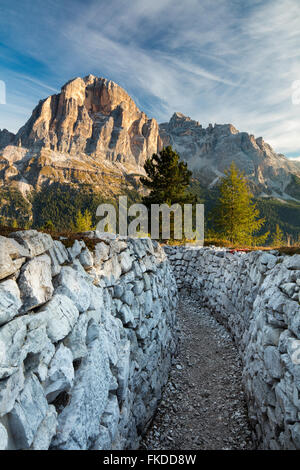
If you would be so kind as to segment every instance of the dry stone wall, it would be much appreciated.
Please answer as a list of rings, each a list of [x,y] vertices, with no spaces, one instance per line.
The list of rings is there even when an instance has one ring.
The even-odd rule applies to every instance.
[[[206,308],[229,329],[238,347],[243,363],[243,381],[248,401],[249,415],[259,447],[266,449],[300,449],[300,284],[300,255],[282,256],[276,251],[267,252],[257,251],[247,253],[239,252],[232,253],[224,249],[175,247],[164,248],[170,259],[179,289],[185,289],[197,297],[202,308]]]
[[[0,236],[0,449],[115,449],[138,448],[140,435],[153,416],[176,349],[176,319],[177,287],[165,253],[158,244],[147,239],[126,239],[104,236],[95,243],[94,249],[89,249],[83,241],[75,241],[71,247],[67,240],[53,240],[49,235],[30,230],[13,233],[8,238]],[[95,232],[85,234],[90,238],[95,238]]]

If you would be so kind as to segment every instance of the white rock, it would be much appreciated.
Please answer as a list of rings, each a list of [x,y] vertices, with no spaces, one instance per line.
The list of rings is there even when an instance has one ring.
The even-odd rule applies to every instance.
[[[18,280],[18,284],[21,292],[21,296],[23,303],[22,311],[26,311],[29,310],[45,303],[51,298],[54,290],[52,283],[51,261],[48,255],[42,255],[31,260],[23,266]]]
[[[68,297],[72,300],[79,312],[83,312],[89,309],[91,298],[90,285],[87,281],[87,278],[73,268],[69,266],[63,266],[60,273],[57,277],[56,282],[58,286],[56,290],[56,294],[61,294]]]
[[[45,233],[38,232],[35,230],[28,230],[24,231],[20,231],[10,234],[10,237],[12,237],[29,252],[29,257],[35,257],[42,254],[47,251],[53,247],[53,241],[50,235]]]
[[[5,427],[0,423],[0,450],[6,450],[8,445],[8,435]]]
[[[132,264],[133,262],[131,257],[129,251],[125,250],[127,251],[123,251],[119,256],[119,260],[122,272],[123,273],[127,273],[132,268]]]
[[[72,247],[68,248],[67,247],[68,254],[69,252],[69,257],[72,261],[80,254],[82,250],[86,248],[86,246],[83,240],[75,240],[75,241]]]
[[[109,252],[110,250],[109,245],[103,242],[99,242],[101,243],[97,243],[95,247],[94,258],[94,264],[96,268],[101,268],[104,261],[108,260],[109,256]]]
[[[80,253],[79,258],[79,260],[83,267],[88,269],[89,268],[93,267],[94,261],[93,257],[90,251],[86,248]]]
[[[25,261],[25,257],[29,256],[29,252],[25,248],[20,245],[13,239],[6,238],[0,235],[0,280],[5,278],[19,270],[21,266]]]
[[[62,344],[60,344],[57,349],[54,356],[51,361],[49,366],[48,375],[47,379],[44,386],[46,397],[47,397],[48,403],[52,403],[59,394],[63,391],[68,391],[73,385],[74,377],[73,356],[71,350],[66,347]]]
[[[120,346],[120,351],[119,360],[117,365],[118,371],[118,375],[117,379],[118,381],[119,387],[117,391],[117,396],[121,402],[126,400],[128,389],[128,383],[130,367],[130,341],[124,341]]]
[[[118,402],[116,395],[112,395],[109,399],[107,403],[107,405],[101,419],[101,424],[107,428],[109,432],[111,440],[113,441],[117,433],[119,421],[120,413]]]
[[[75,384],[73,388],[70,403],[63,410],[58,418],[58,432],[54,439],[52,444],[54,448],[71,450],[88,449],[92,447],[99,435],[99,425],[100,419],[107,405],[109,386],[111,381],[111,374],[107,354],[103,346],[102,336],[104,332],[98,329],[99,338],[94,339],[89,345],[88,355],[84,358],[76,374]]]
[[[52,342],[56,342],[66,337],[70,332],[74,326],[79,316],[79,312],[77,308],[70,298],[66,296],[59,294],[55,294],[52,299],[48,302],[46,306],[42,308],[38,315],[43,318],[46,323],[47,333]]]
[[[0,418],[11,411],[17,398],[19,394],[22,390],[24,386],[24,378],[23,367],[19,367],[18,371],[13,374],[9,377],[0,381]]]
[[[13,318],[17,315],[19,310],[21,306],[20,292],[17,283],[13,280],[9,280],[3,281],[0,285],[0,326]]]
[[[14,446],[18,449],[26,449],[30,447],[33,441],[39,427],[46,415],[48,410],[48,404],[44,394],[43,389],[38,380],[34,374],[30,374],[26,380],[24,388],[15,403],[14,407],[8,416],[9,423],[14,442]]]
[[[112,444],[109,431],[106,427],[105,427],[101,425],[99,427],[99,434],[97,439],[92,449],[95,450],[111,450],[112,448]]]
[[[76,323],[68,336],[65,338],[64,343],[71,351],[73,356],[73,360],[75,360],[86,356],[87,352],[86,340],[87,328],[89,317],[86,313],[79,316],[79,317]]]
[[[26,323],[21,319],[17,318],[6,324],[0,328],[0,379],[8,377],[14,373],[18,371],[19,366],[22,359],[20,356],[20,352],[25,341],[27,330]]]
[[[48,409],[47,413],[44,419],[41,423],[38,429],[33,442],[32,447],[35,450],[48,450],[53,437],[56,433],[57,427],[57,413],[54,406],[50,405]]]

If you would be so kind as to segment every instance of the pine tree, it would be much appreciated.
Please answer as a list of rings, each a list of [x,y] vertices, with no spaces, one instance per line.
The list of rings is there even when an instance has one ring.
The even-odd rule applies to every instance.
[[[180,156],[173,150],[171,146],[168,146],[157,154],[153,154],[151,158],[146,160],[144,167],[148,178],[142,177],[141,181],[146,188],[150,189],[150,193],[143,198],[143,203],[148,207],[152,204],[161,204],[165,203],[169,205],[176,203],[182,204],[187,203],[191,203],[195,201],[195,197],[187,191],[192,173],[188,168],[186,163],[180,160]]]
[[[177,204],[181,205],[186,204],[192,204],[196,202],[196,197],[187,191],[192,173],[188,168],[186,163],[180,160],[180,156],[173,149],[169,145],[157,154],[153,154],[151,158],[146,160],[144,167],[148,178],[141,177],[141,182],[146,188],[150,190],[149,194],[143,197],[142,201],[149,210],[152,204],[166,204],[170,206]],[[170,214],[170,229],[171,239],[174,235],[174,213]],[[160,215],[160,237],[162,234],[162,219]],[[150,223],[148,229],[150,232]]]
[[[259,211],[253,201],[253,196],[249,188],[247,180],[242,172],[240,172],[233,161],[229,169],[225,171],[225,176],[222,178],[220,186],[220,195],[215,212],[215,217],[216,225],[219,230],[221,236],[229,240],[233,243],[248,245],[263,244],[270,233],[259,236],[255,235],[264,225],[265,219],[259,218]]]
[[[75,223],[74,230],[74,231],[79,232],[83,232],[88,231],[93,229],[92,224],[92,217],[87,208],[84,213],[84,214],[79,210],[78,210]]]
[[[55,227],[53,222],[50,220],[48,220],[42,227],[43,230],[53,232],[55,231]]]
[[[272,243],[273,246],[275,246],[279,247],[283,245],[284,241],[283,232],[280,228],[278,224],[276,224],[276,230],[273,236]]]

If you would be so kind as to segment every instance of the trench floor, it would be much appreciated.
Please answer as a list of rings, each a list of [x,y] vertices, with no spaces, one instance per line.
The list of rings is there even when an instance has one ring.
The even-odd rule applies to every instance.
[[[242,385],[242,369],[238,353],[230,336],[224,327],[217,322],[210,314],[202,310],[197,301],[188,296],[181,296],[178,311],[178,315],[180,330],[180,338],[179,351],[171,371],[169,381],[164,389],[161,401],[156,414],[141,443],[140,449],[155,450],[250,450],[255,448],[251,438],[252,432],[248,421],[246,403]]]

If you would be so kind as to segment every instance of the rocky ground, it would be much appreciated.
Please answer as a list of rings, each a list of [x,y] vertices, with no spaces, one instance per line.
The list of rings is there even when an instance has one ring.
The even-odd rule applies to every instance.
[[[141,449],[164,450],[237,450],[248,450],[254,448],[251,438],[251,431],[247,416],[246,404],[241,382],[242,370],[237,351],[227,331],[206,312],[201,310],[197,301],[189,297],[181,297],[178,314],[181,329],[179,353],[170,375],[169,381],[163,392],[163,396],[155,417],[141,444]]]

